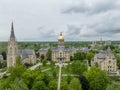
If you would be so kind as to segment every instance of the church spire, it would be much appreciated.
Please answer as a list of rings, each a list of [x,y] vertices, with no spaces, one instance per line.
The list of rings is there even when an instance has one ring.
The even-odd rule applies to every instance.
[[[12,21],[11,28],[11,33],[10,38],[15,38],[14,29],[13,23]]]
[[[16,59],[18,55],[17,41],[16,40],[14,32],[13,21],[11,24],[11,31],[10,38],[8,42],[8,46],[7,55],[7,67],[10,67],[15,65],[16,63]]]

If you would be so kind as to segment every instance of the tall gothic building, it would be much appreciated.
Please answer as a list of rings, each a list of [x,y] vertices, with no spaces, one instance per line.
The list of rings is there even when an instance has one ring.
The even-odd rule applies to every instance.
[[[7,67],[10,67],[15,65],[16,63],[16,59],[18,55],[17,43],[16,38],[14,32],[14,28],[13,23],[12,21],[11,28],[11,32],[10,37],[8,41],[8,45],[7,56]]]
[[[16,64],[16,60],[17,56],[20,56],[22,60],[22,63],[25,64],[26,63],[31,64],[35,64],[36,62],[36,57],[34,49],[28,49],[22,50],[18,50],[17,45],[16,37],[15,37],[13,24],[12,22],[11,28],[11,32],[10,37],[8,41],[8,45],[7,56],[7,67],[11,67],[15,65]]]

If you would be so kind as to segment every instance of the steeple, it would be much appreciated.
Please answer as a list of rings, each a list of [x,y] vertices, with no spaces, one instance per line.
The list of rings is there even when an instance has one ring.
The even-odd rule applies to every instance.
[[[14,32],[13,22],[12,21],[11,27],[11,31],[10,38],[8,42],[8,46],[7,55],[7,67],[11,67],[15,65],[16,63],[16,59],[18,55],[17,41],[16,40]]]
[[[11,33],[10,38],[15,38],[14,29],[13,23],[12,21],[11,28]]]

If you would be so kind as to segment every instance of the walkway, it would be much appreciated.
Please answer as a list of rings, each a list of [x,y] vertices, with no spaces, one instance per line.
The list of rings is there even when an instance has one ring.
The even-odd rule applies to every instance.
[[[60,90],[61,77],[61,72],[62,64],[59,64],[59,69],[58,82],[58,89],[56,90]]]
[[[39,66],[43,64],[41,63],[37,63],[37,64],[33,66],[30,68],[28,69],[33,70],[35,69]]]

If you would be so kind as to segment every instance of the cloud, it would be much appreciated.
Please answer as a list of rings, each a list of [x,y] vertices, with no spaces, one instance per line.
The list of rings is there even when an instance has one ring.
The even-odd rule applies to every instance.
[[[66,26],[67,28],[65,36],[67,40],[75,40],[79,38],[80,30],[81,32],[81,27],[79,26],[80,27],[73,25],[68,25]]]
[[[15,0],[9,1],[11,0],[0,0],[0,40],[4,40],[7,41],[9,37],[10,33],[10,26],[12,21],[14,21],[15,33],[18,40],[22,40],[22,41],[26,40],[39,41],[50,41],[52,40],[57,41],[57,38],[59,34],[59,32],[63,32],[64,37],[65,35],[65,40],[70,40],[68,41],[77,40],[95,40],[101,37],[105,37],[102,39],[107,40],[107,39],[116,40],[120,40],[120,36],[119,38],[120,32],[120,1],[118,0],[29,0],[21,0],[19,1]]]
[[[107,12],[107,11],[116,9],[120,8],[120,4],[117,3],[120,1],[116,0],[117,1],[111,0],[100,0],[94,1],[96,0],[91,0],[91,2],[88,1],[90,0],[86,0],[83,2],[80,1],[82,0],[79,0],[79,3],[77,5],[75,4],[69,6],[65,9],[63,9],[62,13],[65,14],[78,13],[92,15],[93,14],[97,14]]]
[[[39,40],[44,41],[51,41],[56,39],[56,34],[54,30],[53,29],[49,29],[44,27],[39,27],[38,30]]]

